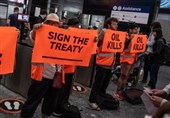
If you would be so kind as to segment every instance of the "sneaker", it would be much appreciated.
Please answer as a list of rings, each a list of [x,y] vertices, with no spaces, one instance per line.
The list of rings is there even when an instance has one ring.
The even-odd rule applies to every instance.
[[[116,91],[118,92],[114,93],[114,95],[117,99],[121,101],[125,99],[124,98],[121,91]]]
[[[95,110],[100,111],[100,110],[99,106],[95,103],[89,103],[90,108],[93,110]]]
[[[56,117],[60,118],[62,115],[63,114],[57,111],[58,112],[54,112],[52,115],[55,117]]]

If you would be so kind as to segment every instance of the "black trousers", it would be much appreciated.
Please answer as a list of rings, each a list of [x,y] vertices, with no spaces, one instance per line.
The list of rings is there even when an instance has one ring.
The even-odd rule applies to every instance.
[[[107,69],[100,66],[97,66],[96,69],[96,73],[95,78],[91,91],[89,99],[89,102],[94,103],[96,103],[96,99],[97,95],[101,94],[102,93],[106,93],[106,90],[109,84],[110,80],[111,69]]]
[[[152,61],[150,53],[149,55],[145,55],[145,59],[144,62],[145,60],[144,68],[144,72],[143,81],[147,81],[148,75],[149,70],[150,71],[152,65]]]
[[[150,74],[150,82],[149,83],[151,87],[151,89],[155,89],[156,87],[157,79],[160,66],[160,64],[158,63],[153,63],[151,67]]]
[[[58,96],[57,89],[52,88],[52,86],[53,80],[48,79],[44,78],[42,78],[42,81],[38,81],[32,80],[32,83],[28,91],[28,97],[22,108],[21,115],[22,118],[28,118],[32,117],[42,99],[43,98],[44,98],[43,100],[42,109],[42,113],[43,113],[48,116],[52,114],[54,110],[56,103],[57,97]],[[54,99],[55,97],[56,99]]]
[[[73,78],[74,73],[67,73],[69,74],[65,74],[65,85],[64,83],[61,89],[58,89],[59,93],[59,98],[57,102],[56,109],[55,111],[58,112],[56,111],[60,111],[60,106],[64,103],[69,101],[69,98],[72,90]]]

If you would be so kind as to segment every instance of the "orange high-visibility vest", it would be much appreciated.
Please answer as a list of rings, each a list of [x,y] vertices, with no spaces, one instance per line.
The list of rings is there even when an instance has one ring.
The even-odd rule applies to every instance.
[[[137,59],[137,55],[134,53],[126,52],[124,52],[120,54],[120,63],[125,63],[125,62],[129,64],[133,64],[136,60]]]
[[[68,65],[64,65],[64,72],[67,73],[74,73],[76,69],[76,66]]]
[[[42,76],[44,67],[41,65],[36,65],[32,64],[31,67],[31,78],[34,80],[38,81],[42,81]],[[63,69],[62,74],[62,83],[65,83],[64,73],[65,74],[64,70]]]
[[[41,66],[33,65],[32,63],[31,68],[31,77],[33,80],[40,81],[42,80],[43,68],[42,64]]]
[[[137,54],[135,53],[130,53],[131,43],[130,43],[127,49],[124,50],[124,52],[120,53],[120,63],[124,63],[133,64],[137,59]]]
[[[109,53],[103,52],[102,53],[101,48],[98,48],[97,52],[98,52],[96,56],[96,63],[97,65],[106,66],[111,66],[115,63],[116,57],[114,53]]]

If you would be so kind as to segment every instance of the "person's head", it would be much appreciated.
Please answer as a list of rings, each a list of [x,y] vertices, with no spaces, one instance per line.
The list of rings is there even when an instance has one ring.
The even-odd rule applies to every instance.
[[[14,13],[19,13],[19,7],[15,7],[14,9]]]
[[[161,30],[162,27],[160,23],[161,22],[153,22],[150,27],[152,32],[153,29],[160,28]]]
[[[154,29],[152,30],[152,34],[155,36],[155,40],[157,40],[163,37],[163,34],[161,29],[159,28]]]
[[[67,25],[73,27],[78,27],[80,23],[80,21],[76,18],[72,18],[68,19]]]
[[[170,102],[166,102],[168,103],[165,103],[158,109],[156,113],[153,117],[154,118],[170,118]]]
[[[118,19],[113,17],[109,17],[111,18],[107,18],[105,22],[105,27],[112,30],[117,30],[118,26]]]
[[[138,34],[138,30],[139,26],[135,23],[130,23],[129,22],[128,29],[129,34]]]
[[[59,18],[55,13],[52,13],[48,14],[45,21],[44,20],[44,24],[52,25],[53,26],[57,26],[58,27],[60,25]]]
[[[43,8],[40,12],[41,17],[44,19],[47,15],[47,11],[44,9]]]

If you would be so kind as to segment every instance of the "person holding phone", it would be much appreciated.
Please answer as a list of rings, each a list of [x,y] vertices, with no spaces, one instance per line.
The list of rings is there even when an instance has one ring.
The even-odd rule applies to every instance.
[[[157,89],[154,89],[150,91],[150,98],[153,103],[156,107],[160,107],[161,106],[165,103],[168,102],[167,98],[168,100],[168,96],[170,96],[170,83],[166,86],[165,87],[165,88],[161,90]]]

